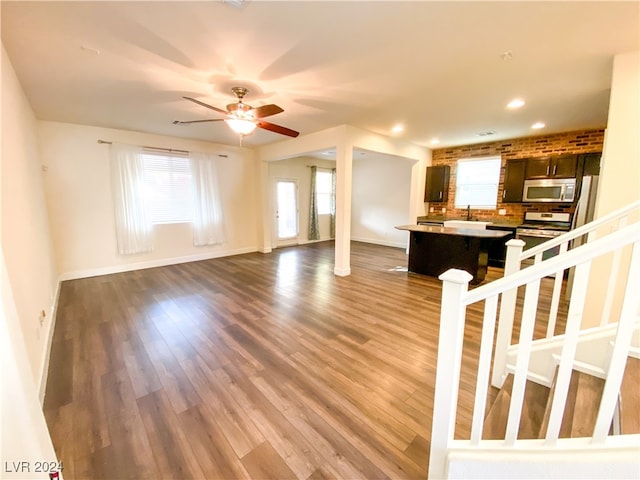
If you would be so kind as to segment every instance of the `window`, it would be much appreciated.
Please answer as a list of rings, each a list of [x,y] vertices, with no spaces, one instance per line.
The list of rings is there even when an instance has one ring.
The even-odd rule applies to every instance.
[[[317,207],[317,214],[331,214],[332,181],[332,172],[328,171],[318,171],[316,173],[316,185]]]
[[[501,157],[488,157],[469,159],[462,159],[457,162],[456,178],[455,208],[465,208],[469,206],[472,208],[491,208],[495,209],[497,205],[497,196],[501,165]]]
[[[193,220],[193,212],[194,208],[192,186],[192,178],[189,160],[186,156],[149,152],[143,152],[142,156],[144,168],[145,201],[150,219],[153,223],[170,223],[189,222]]]

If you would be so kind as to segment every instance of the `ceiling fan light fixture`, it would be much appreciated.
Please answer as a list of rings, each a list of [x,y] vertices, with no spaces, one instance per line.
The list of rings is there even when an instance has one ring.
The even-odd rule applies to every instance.
[[[224,120],[234,132],[240,135],[248,135],[252,133],[256,129],[257,125],[253,121],[235,118],[228,118]]]

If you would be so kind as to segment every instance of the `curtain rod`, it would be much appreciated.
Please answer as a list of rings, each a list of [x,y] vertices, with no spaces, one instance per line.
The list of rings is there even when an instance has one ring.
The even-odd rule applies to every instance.
[[[306,165],[307,168],[315,167],[319,169],[329,170],[333,170],[335,167],[334,168],[328,167],[322,167],[314,165]]]
[[[189,151],[183,150],[171,149],[158,147],[146,146],[142,146],[142,148],[147,149],[162,151],[168,152],[170,153],[172,152],[184,154],[189,154]],[[114,142],[106,141],[100,139],[96,141],[99,144],[108,144],[110,145]]]

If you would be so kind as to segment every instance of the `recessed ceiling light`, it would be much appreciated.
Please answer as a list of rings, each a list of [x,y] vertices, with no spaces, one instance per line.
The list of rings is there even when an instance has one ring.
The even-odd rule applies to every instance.
[[[521,107],[525,104],[524,100],[520,99],[513,99],[512,101],[507,104],[507,108],[512,109],[516,109]]]
[[[398,133],[404,131],[404,129],[403,125],[398,124],[394,126],[393,126],[391,130],[394,133]]]
[[[433,138],[430,143],[434,145],[440,143],[440,140],[437,138]]]
[[[530,127],[533,129],[540,129],[545,127],[545,124],[542,122],[536,122]]]

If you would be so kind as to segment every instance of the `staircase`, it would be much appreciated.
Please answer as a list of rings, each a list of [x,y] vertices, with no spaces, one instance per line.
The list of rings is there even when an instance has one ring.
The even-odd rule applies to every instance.
[[[573,369],[571,377],[559,438],[587,437],[594,431],[599,404],[604,390],[605,381],[599,377]],[[544,439],[548,428],[552,402],[555,391],[555,381],[550,388],[531,381],[527,381],[525,391],[522,414],[518,430],[517,439]],[[619,403],[610,432],[614,434],[640,434],[640,370],[640,359],[628,356],[621,389]],[[492,405],[485,419],[482,438],[490,440],[504,439],[506,430],[511,392],[513,385],[513,375],[509,374]]]
[[[452,269],[439,276],[443,283],[441,321],[429,469],[429,478],[640,478],[640,299],[640,201],[527,251],[519,240],[509,241],[505,277],[469,291],[470,274]],[[477,380],[469,438],[455,437],[456,429],[465,418],[458,416],[458,389],[463,348],[469,348],[463,340],[466,310],[471,305],[484,310],[482,338],[477,356]],[[554,282],[550,298],[541,299],[540,287],[542,282]],[[561,254],[542,261],[544,251],[558,246]],[[533,257],[534,265],[521,269],[522,260]],[[543,336],[535,337],[535,332],[546,332]]]

